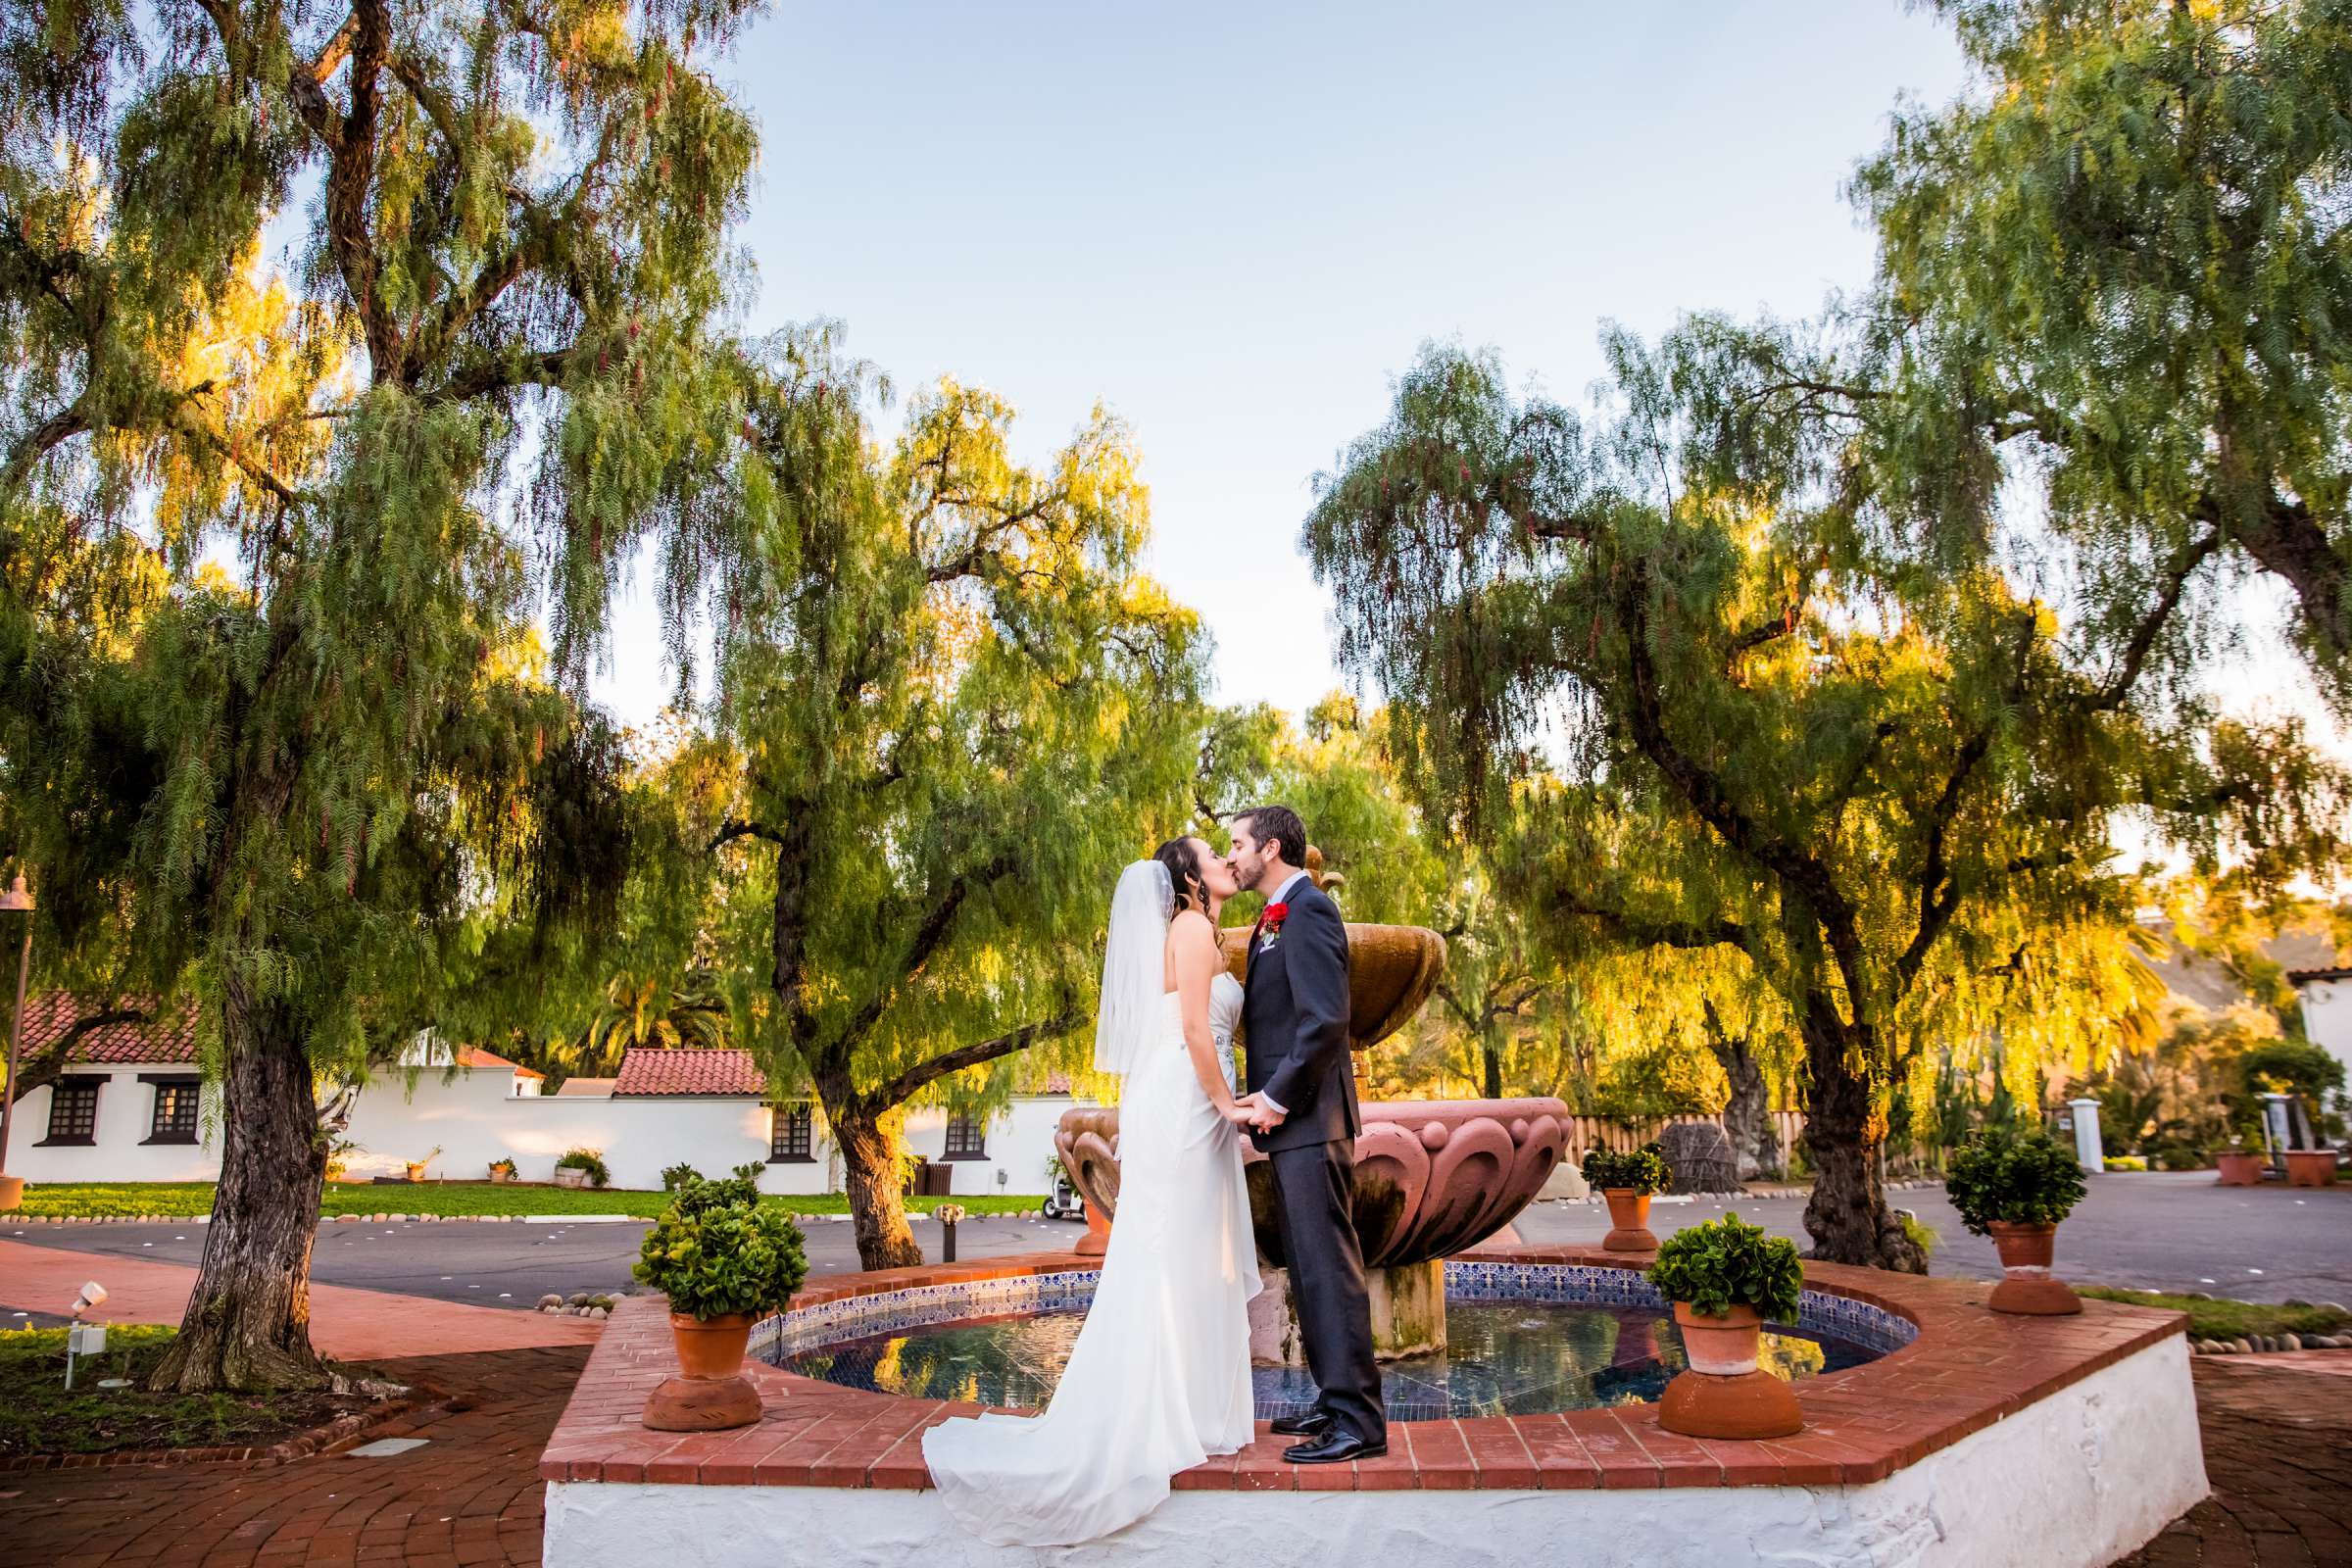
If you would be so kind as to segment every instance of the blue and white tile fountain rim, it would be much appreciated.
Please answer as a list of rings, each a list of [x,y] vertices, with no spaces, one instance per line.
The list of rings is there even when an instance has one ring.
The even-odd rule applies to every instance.
[[[915,1287],[828,1301],[766,1318],[752,1329],[751,1349],[778,1357],[847,1340],[977,1318],[1010,1316],[1084,1307],[1091,1301],[1101,1271],[1089,1269]],[[1667,1308],[1665,1298],[1635,1269],[1577,1265],[1449,1260],[1444,1267],[1447,1300],[1515,1300]],[[1911,1344],[1918,1332],[1916,1323],[1880,1307],[1826,1292],[1803,1291],[1795,1327],[1803,1332],[1837,1338],[1883,1355]]]

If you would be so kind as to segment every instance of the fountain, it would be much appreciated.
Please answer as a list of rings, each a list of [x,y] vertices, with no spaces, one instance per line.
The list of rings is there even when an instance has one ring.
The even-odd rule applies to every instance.
[[[1645,1259],[1592,1247],[1531,1246],[1494,1234],[1532,1199],[1563,1154],[1564,1107],[1543,1100],[1364,1104],[1353,1201],[1393,1357],[1437,1342],[1442,1349],[1392,1361],[1385,1385],[1393,1448],[1387,1458],[1301,1471],[1281,1458],[1289,1441],[1264,1429],[1248,1448],[1185,1472],[1155,1514],[1082,1554],[1108,1568],[1224,1568],[1240,1552],[1279,1568],[1309,1568],[1338,1555],[1427,1555],[1436,1542],[1454,1568],[1507,1568],[1569,1548],[1598,1568],[1716,1568],[1727,1556],[1943,1568],[2015,1563],[2099,1568],[2135,1549],[2206,1494],[2180,1316],[2100,1300],[2066,1318],[2019,1318],[1988,1309],[1985,1284],[1808,1262],[1797,1315],[1767,1337],[1765,1366],[1791,1381],[1806,1426],[1795,1440],[1696,1442],[1663,1428],[1655,1398],[1688,1358],[1668,1304],[1640,1271]],[[1098,1258],[1050,1251],[810,1279],[789,1309],[755,1326],[746,1373],[762,1396],[759,1426],[722,1433],[648,1432],[640,1412],[677,1361],[662,1299],[630,1297],[617,1304],[542,1456],[548,1568],[718,1568],[745,1561],[948,1562],[1016,1568],[1037,1554],[974,1543],[931,1493],[920,1441],[928,1425],[987,1405],[1035,1410],[1049,1398],[1100,1279]],[[1349,927],[1357,1046],[1399,1028],[1433,988],[1445,950],[1436,934],[1409,927]],[[1086,1109],[1064,1118],[1063,1161],[1100,1215],[1117,1205],[1117,1112]],[[1302,1409],[1315,1392],[1270,1321],[1251,1380],[1261,1421]],[[1279,1240],[1260,1219],[1260,1248],[1279,1263]]]
[[[1355,1152],[1353,1213],[1368,1275],[1376,1353],[1384,1360],[1430,1354],[1446,1348],[1445,1258],[1494,1236],[1533,1200],[1565,1152],[1568,1108],[1555,1098],[1364,1102]],[[1434,989],[1446,963],[1446,939],[1422,927],[1348,922],[1351,1051],[1367,1051],[1411,1020]],[[1270,1164],[1254,1149],[1247,1154],[1250,1192],[1266,1288],[1251,1305],[1251,1355],[1263,1366],[1304,1364],[1272,1200]],[[1116,1222],[1118,1109],[1089,1106],[1064,1112],[1054,1141],[1064,1166],[1092,1211]],[[1244,978],[1249,931],[1238,927],[1219,933],[1231,973]],[[1344,879],[1323,871],[1320,851],[1309,847],[1306,867],[1319,888],[1336,889]]]

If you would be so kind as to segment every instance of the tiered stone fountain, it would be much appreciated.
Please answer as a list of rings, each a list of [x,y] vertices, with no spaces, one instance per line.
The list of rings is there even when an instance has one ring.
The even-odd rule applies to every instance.
[[[1376,1350],[1384,1359],[1430,1353],[1446,1343],[1443,1259],[1494,1236],[1534,1200],[1565,1152],[1568,1111],[1556,1098],[1368,1102],[1360,1104],[1363,1131],[1355,1145],[1353,1214],[1370,1279]],[[1364,1051],[1395,1033],[1417,1013],[1441,978],[1446,950],[1443,936],[1421,927],[1348,923],[1351,1050]],[[1251,1307],[1252,1355],[1263,1364],[1303,1364],[1279,1230],[1273,1218],[1270,1164],[1252,1150],[1247,1167],[1256,1235],[1268,1287]],[[1055,1144],[1073,1184],[1098,1215],[1114,1219],[1118,1193],[1118,1109],[1083,1106],[1062,1115]],[[1221,933],[1230,970],[1244,976],[1248,931],[1238,928]],[[1320,887],[1338,884],[1320,872],[1321,857],[1310,849],[1308,866]]]

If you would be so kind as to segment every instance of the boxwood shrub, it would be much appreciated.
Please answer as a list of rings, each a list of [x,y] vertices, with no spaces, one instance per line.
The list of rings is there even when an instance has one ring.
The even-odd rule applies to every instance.
[[[740,1312],[762,1313],[784,1308],[808,1272],[800,1229],[779,1207],[760,1204],[756,1185],[741,1179],[710,1181],[690,1177],[681,1182],[671,1204],[645,1236],[633,1276],[667,1295],[671,1310],[703,1319]]]
[[[2037,1128],[2019,1133],[1996,1129],[1976,1133],[1951,1155],[1946,1180],[1946,1195],[1971,1232],[1985,1236],[1991,1223],[2053,1224],[2061,1222],[2085,1194],[2085,1181],[2074,1149]]]
[[[1725,1316],[1735,1306],[1751,1306],[1772,1322],[1790,1322],[1797,1313],[1803,1279],[1798,1253],[1792,1241],[1768,1236],[1760,1227],[1743,1222],[1733,1212],[1723,1218],[1687,1227],[1664,1240],[1645,1277],[1670,1300],[1687,1302],[1700,1315]]]
[[[1664,1190],[1672,1181],[1672,1173],[1659,1144],[1652,1142],[1633,1152],[1621,1153],[1597,1147],[1587,1152],[1580,1170],[1591,1187],[1599,1191],[1630,1189],[1638,1195],[1654,1195]]]

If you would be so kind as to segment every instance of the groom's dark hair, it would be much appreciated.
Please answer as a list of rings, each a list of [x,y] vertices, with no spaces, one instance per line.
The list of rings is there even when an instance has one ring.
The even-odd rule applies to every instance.
[[[1240,815],[1249,821],[1252,836],[1260,846],[1271,840],[1279,842],[1284,862],[1303,868],[1308,841],[1304,825],[1298,814],[1287,805],[1270,804],[1248,809]]]

